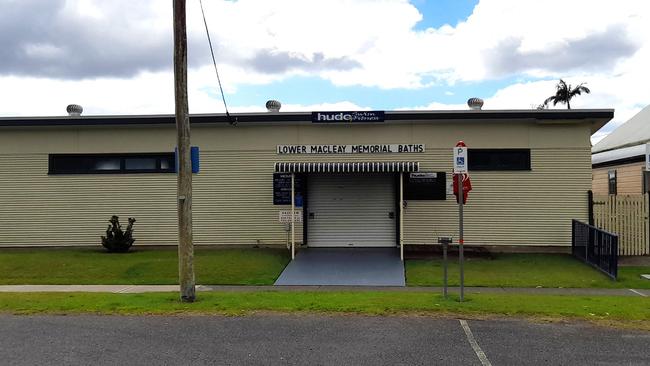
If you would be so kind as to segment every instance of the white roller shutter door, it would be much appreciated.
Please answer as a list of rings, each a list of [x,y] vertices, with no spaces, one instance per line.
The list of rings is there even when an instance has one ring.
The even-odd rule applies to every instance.
[[[395,177],[390,174],[313,174],[308,177],[308,228],[308,246],[313,247],[392,247],[396,246],[396,223],[398,219],[395,204]]]

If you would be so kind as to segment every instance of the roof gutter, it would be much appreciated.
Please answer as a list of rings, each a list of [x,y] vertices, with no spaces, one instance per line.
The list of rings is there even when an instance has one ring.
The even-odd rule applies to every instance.
[[[614,115],[614,109],[590,109],[586,110],[468,110],[448,111],[385,111],[385,122],[422,122],[427,121],[436,122],[463,120],[508,121],[528,119],[538,121],[542,123],[578,123],[588,119],[592,123],[592,134],[604,126]],[[41,117],[6,117],[0,118],[0,127],[40,127],[77,126],[162,125],[175,125],[175,115],[120,115],[118,116],[79,116]],[[230,114],[239,124],[246,123],[279,123],[283,124],[304,123],[311,123],[311,112],[281,112],[279,113],[242,113]],[[190,116],[191,123],[200,125],[215,124],[227,124],[231,122],[225,114],[195,114]]]

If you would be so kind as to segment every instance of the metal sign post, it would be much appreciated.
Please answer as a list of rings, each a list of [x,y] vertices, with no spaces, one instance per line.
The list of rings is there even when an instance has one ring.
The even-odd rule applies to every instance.
[[[459,252],[460,286],[460,301],[464,302],[464,270],[463,266],[464,260],[464,251],[463,246],[464,242],[463,233],[463,206],[464,202],[463,181],[463,174],[467,174],[467,147],[463,141],[459,141],[454,148],[454,172],[458,177],[457,181],[459,212]]]
[[[463,229],[463,208],[462,185],[462,174],[459,174],[458,184],[459,194],[459,252],[460,286],[460,302],[464,301],[464,265],[463,267],[464,259],[464,250],[463,246],[464,242]]]
[[[443,291],[443,295],[445,299],[448,297],[448,265],[447,254],[448,246],[452,241],[452,237],[438,237],[438,243],[442,244],[443,252],[443,285],[444,283]]]
[[[443,277],[444,286],[443,291],[443,295],[445,299],[448,297],[448,268],[447,253],[447,249],[448,245],[445,243],[443,243],[443,260],[444,264]]]
[[[291,260],[295,259],[295,175],[293,172],[291,175]]]

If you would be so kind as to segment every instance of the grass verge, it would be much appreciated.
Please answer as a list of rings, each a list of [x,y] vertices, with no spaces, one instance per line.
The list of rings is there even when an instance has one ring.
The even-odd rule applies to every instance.
[[[129,253],[121,254],[110,254],[99,248],[50,248],[4,249],[0,250],[0,284],[6,285],[19,284],[178,284],[178,261],[176,248],[147,248],[139,247]],[[197,283],[207,284],[256,285],[272,285],[289,261],[287,250],[277,249],[229,249],[195,248],[195,270]]]
[[[373,315],[424,314],[456,315],[472,317],[499,316],[533,317],[548,320],[580,319],[603,324],[618,325],[639,329],[650,330],[650,299],[633,297],[533,295],[506,294],[472,294],[467,296],[465,302],[460,303],[454,294],[447,300],[438,294],[415,292],[271,292],[213,292],[199,293],[197,301],[191,304],[179,302],[177,293],[120,294],[96,293],[0,293],[0,312],[18,314],[79,314],[83,313],[133,315],[216,314],[241,315],[257,311],[336,313],[348,313]]]
[[[492,258],[474,257],[466,258],[465,265],[465,286],[496,287],[603,288],[623,288],[650,289],[650,281],[639,278],[641,273],[650,273],[650,267],[619,267],[619,277],[617,281],[613,281],[598,271],[568,255],[556,254],[504,254],[492,254]],[[426,260],[410,260],[405,263],[407,286],[441,286],[443,282],[443,263],[441,259],[428,259]],[[459,278],[459,269],[457,257],[449,260],[449,286],[457,286]]]
[[[177,248],[158,248],[136,247],[134,252],[123,254],[108,254],[101,248],[33,248],[0,250],[0,285],[43,284],[122,284],[126,285],[147,284],[177,284]],[[465,286],[494,287],[616,288],[650,289],[650,281],[641,279],[639,274],[650,273],[650,267],[619,267],[619,281],[613,281],[594,269],[568,255],[538,254],[494,254],[491,258],[475,257],[466,258],[465,269]],[[229,249],[197,247],[195,253],[195,270],[197,283],[209,285],[272,285],[290,260],[287,251],[282,249]],[[406,260],[405,265],[407,284],[411,286],[442,286],[442,259]],[[449,286],[458,286],[458,259],[450,259]]]

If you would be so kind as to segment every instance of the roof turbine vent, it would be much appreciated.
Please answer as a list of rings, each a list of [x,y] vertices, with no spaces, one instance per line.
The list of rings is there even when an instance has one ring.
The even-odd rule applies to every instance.
[[[268,112],[275,113],[279,112],[280,108],[281,108],[281,104],[279,101],[275,100],[268,100],[265,105],[267,109]]]
[[[469,99],[468,98],[467,104],[471,110],[481,110],[484,103],[484,101],[483,100],[479,98],[474,97]]]
[[[71,104],[66,107],[66,110],[69,116],[80,116],[83,111],[83,109],[81,105],[73,104]]]

